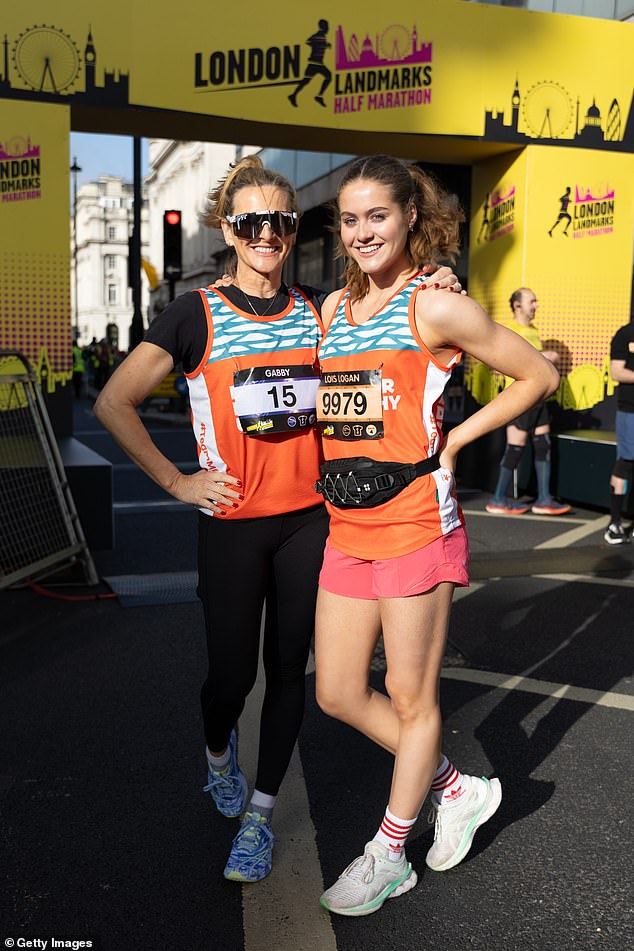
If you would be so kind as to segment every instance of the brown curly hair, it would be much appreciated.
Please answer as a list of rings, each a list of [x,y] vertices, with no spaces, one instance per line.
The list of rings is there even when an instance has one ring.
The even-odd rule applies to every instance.
[[[416,220],[407,237],[406,250],[408,259],[413,268],[419,269],[425,264],[437,264],[438,258],[446,258],[453,261],[459,249],[459,227],[465,216],[455,196],[445,191],[432,176],[413,163],[406,163],[386,155],[375,155],[358,159],[349,166],[338,187],[337,202],[345,186],[357,180],[370,180],[386,186],[405,216],[415,206],[417,214]],[[352,300],[360,300],[369,290],[369,279],[357,263],[348,256],[339,236],[336,257],[345,258],[344,279],[350,290]],[[336,232],[340,225],[337,207],[336,212]]]

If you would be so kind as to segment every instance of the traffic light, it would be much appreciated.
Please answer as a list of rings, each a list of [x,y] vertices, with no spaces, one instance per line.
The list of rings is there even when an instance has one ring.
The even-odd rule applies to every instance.
[[[165,210],[163,217],[163,277],[172,283],[182,277],[182,243],[181,210]]]
[[[127,281],[128,287],[132,288],[133,286],[132,264],[134,251],[133,250],[133,235],[131,232],[128,237],[128,248],[127,271]]]

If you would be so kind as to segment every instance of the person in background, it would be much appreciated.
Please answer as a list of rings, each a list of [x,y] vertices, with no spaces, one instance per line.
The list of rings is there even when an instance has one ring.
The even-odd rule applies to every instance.
[[[81,397],[82,385],[85,369],[85,365],[84,350],[79,346],[78,339],[74,337],[72,345],[73,369],[72,381],[75,398],[79,400]]]
[[[113,349],[109,339],[104,336],[96,345],[94,353],[95,355],[95,387],[101,391],[105,386],[111,374],[114,361]]]
[[[631,487],[634,474],[634,321],[619,329],[612,339],[610,349],[610,372],[613,380],[619,384],[617,391],[616,432],[617,448],[617,456],[610,482],[610,522],[604,534],[605,541],[611,545],[627,544],[632,539],[632,527],[626,529],[622,523],[622,518],[626,500]]]
[[[358,916],[374,913],[388,900],[413,889],[418,877],[404,854],[406,841],[429,789],[436,812],[436,836],[425,862],[437,872],[452,868],[467,855],[476,830],[494,814],[502,798],[499,780],[464,775],[442,755],[439,682],[454,587],[468,585],[468,549],[463,516],[456,500],[453,473],[460,448],[516,417],[556,389],[559,378],[554,366],[518,335],[490,320],[478,303],[460,295],[422,293],[421,262],[456,254],[461,213],[456,203],[420,168],[382,155],[355,160],[344,174],[337,195],[340,250],[346,261],[346,288],[327,297],[322,310],[326,332],[319,349],[321,374],[316,406],[325,457],[319,481],[331,518],[318,595],[315,642],[317,700],[324,711],[356,728],[395,757],[388,805],[373,837],[321,898],[322,905],[335,914]],[[464,350],[515,381],[483,408],[442,436],[442,393]],[[381,630],[386,660],[385,694],[369,687],[370,663]],[[365,825],[367,808],[362,806],[357,815]]]
[[[562,515],[570,512],[572,506],[556,501],[550,493],[551,457],[550,422],[547,405],[543,400],[531,407],[506,426],[506,448],[500,464],[498,479],[493,496],[486,506],[487,511],[494,514],[521,515],[529,510],[538,515]],[[537,299],[535,293],[527,287],[520,287],[512,294],[509,302],[513,316],[512,328],[556,367],[559,357],[557,351],[544,351],[538,331],[533,322],[537,307]],[[537,498],[531,506],[509,498],[508,494],[529,436],[532,440],[538,490]]]
[[[84,350],[84,355],[87,372],[87,382],[90,387],[94,387],[99,360],[97,355],[98,339],[94,336]]]

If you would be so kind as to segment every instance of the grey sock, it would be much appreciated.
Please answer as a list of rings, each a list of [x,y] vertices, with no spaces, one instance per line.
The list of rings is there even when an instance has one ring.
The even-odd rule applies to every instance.
[[[216,772],[220,772],[227,768],[229,765],[231,757],[229,748],[228,746],[224,753],[219,756],[214,756],[207,747],[206,753],[207,761],[210,769]]]
[[[256,812],[264,818],[271,819],[277,797],[263,793],[255,788],[247,807],[247,811],[252,812]]]

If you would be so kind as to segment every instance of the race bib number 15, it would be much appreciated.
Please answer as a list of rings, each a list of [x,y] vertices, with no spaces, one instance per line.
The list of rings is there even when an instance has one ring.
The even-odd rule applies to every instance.
[[[231,392],[239,428],[247,435],[255,436],[279,433],[295,433],[315,425],[315,401],[319,380],[312,365],[293,365],[280,367],[257,367],[236,371]]]
[[[384,438],[382,398],[381,370],[355,370],[336,372],[322,372],[317,395],[317,421],[322,434],[326,438],[334,438],[350,440]]]

